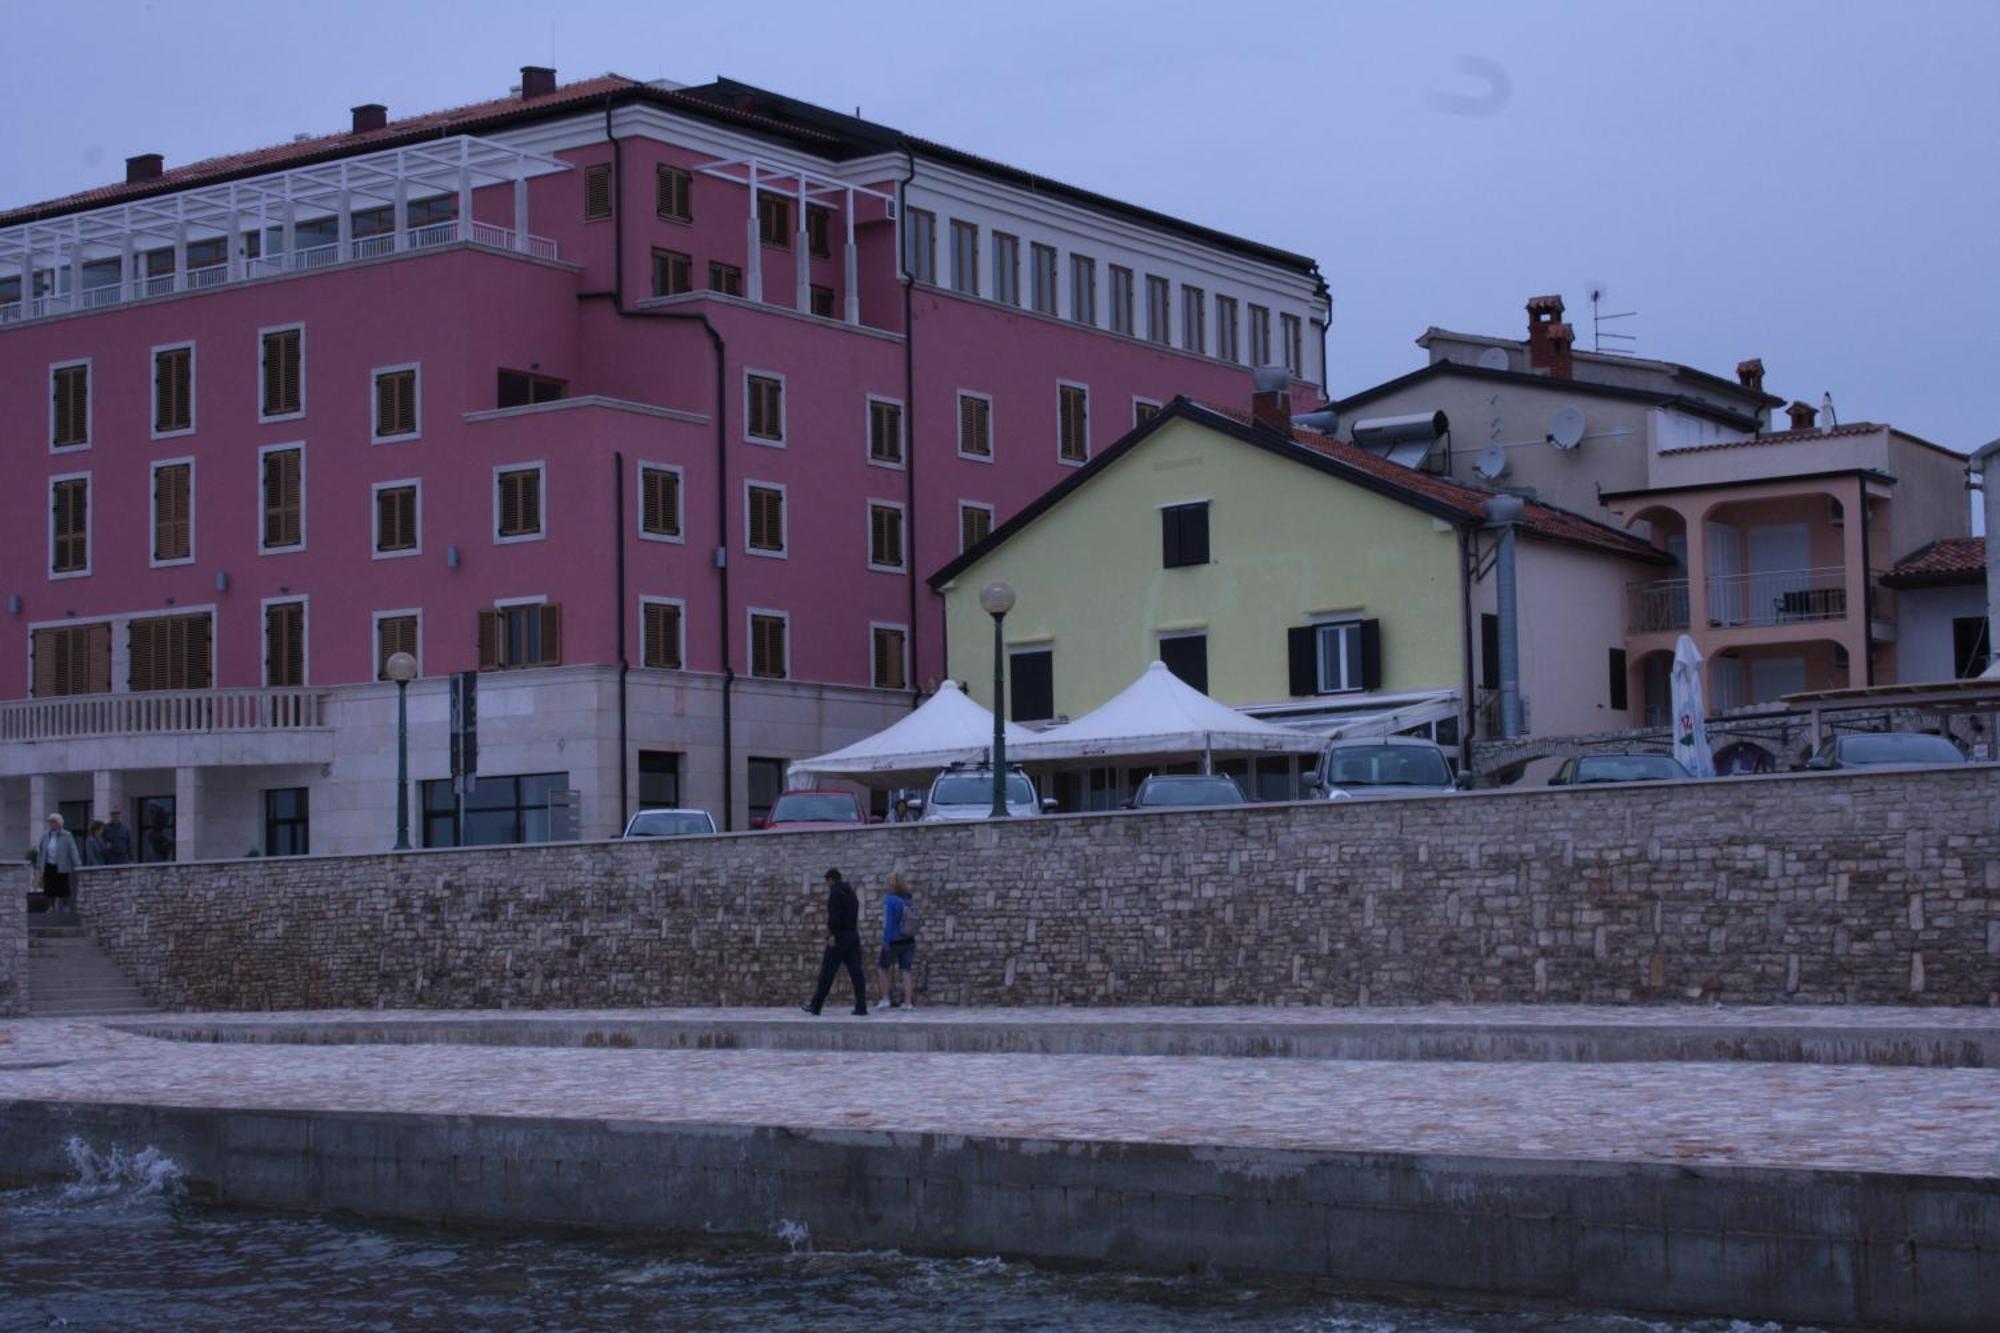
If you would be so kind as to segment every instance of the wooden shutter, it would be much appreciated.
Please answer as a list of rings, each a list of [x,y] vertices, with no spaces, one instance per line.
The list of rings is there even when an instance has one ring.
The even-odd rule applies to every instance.
[[[155,651],[159,623],[156,619],[132,620],[128,627],[128,688],[134,692],[149,691],[156,688]]]
[[[642,527],[645,532],[657,535],[676,536],[680,534],[678,486],[679,476],[667,469],[645,468],[642,472]]]
[[[874,646],[874,661],[873,684],[878,688],[899,690],[907,687],[904,663],[905,637],[903,631],[879,627],[873,630]]]
[[[968,550],[986,538],[990,532],[991,522],[989,511],[972,505],[960,505],[961,529],[961,552]]]
[[[275,450],[264,455],[264,545],[268,548],[298,545],[300,540],[301,498],[300,451],[296,449]]]
[[[54,531],[52,558],[52,572],[70,572],[84,570],[89,564],[88,540],[88,478],[73,478],[55,482],[52,487],[52,500]]]
[[[986,400],[968,395],[960,395],[960,447],[962,452],[980,456],[987,456],[991,450],[989,405]]]
[[[753,486],[751,490],[750,545],[755,549],[777,551],[784,548],[783,494],[775,489]]]
[[[518,535],[522,532],[520,472],[505,472],[500,474],[498,481],[499,493],[499,535],[504,536]]]
[[[61,629],[40,629],[33,632],[31,643],[33,677],[32,694],[39,698],[54,697],[58,692],[61,647],[60,643]]]
[[[679,669],[682,665],[680,650],[680,632],[681,610],[677,605],[661,603],[647,603],[644,609],[644,663],[648,668],[667,669]]]
[[[1382,650],[1380,624],[1379,619],[1369,619],[1360,621],[1361,670],[1361,687],[1365,690],[1374,690],[1380,687],[1382,680]]]
[[[1309,625],[1292,627],[1287,630],[1287,651],[1289,674],[1289,694],[1296,697],[1316,695],[1319,691],[1317,635],[1318,627]]]
[[[58,447],[88,444],[89,408],[88,365],[73,365],[55,371],[53,387],[55,419],[52,443]]]
[[[192,349],[181,347],[155,353],[155,431],[184,430],[192,424]]]
[[[542,528],[541,473],[535,470],[525,470],[518,474],[521,495],[520,512],[523,534],[539,533]]]
[[[1626,650],[1612,647],[1609,651],[1609,687],[1610,708],[1621,711],[1628,709],[1628,679]]]
[[[1037,650],[1012,654],[1009,663],[1010,671],[1011,717],[1019,722],[1051,718],[1054,714],[1053,699],[1052,650]]]
[[[296,413],[301,409],[302,331],[295,328],[264,334],[262,341],[263,356],[262,373],[263,415],[272,416]]]
[[[544,605],[539,608],[539,656],[536,664],[545,666],[558,665],[562,661],[561,640],[561,608],[557,605]]]
[[[503,665],[499,657],[500,634],[499,629],[500,612],[496,609],[483,609],[478,612],[477,629],[477,651],[478,669],[484,671],[495,670]]]
[[[613,209],[612,186],[612,168],[610,164],[599,164],[586,167],[584,175],[584,215],[587,221],[611,218]]]
[[[384,437],[411,434],[417,430],[416,392],[417,371],[400,370],[376,375],[376,435]]]
[[[294,687],[304,684],[304,607],[300,602],[272,604],[265,609],[265,665],[267,685],[275,687]]]
[[[181,653],[182,679],[181,687],[189,689],[207,689],[212,687],[211,637],[211,618],[205,614],[174,618]]]
[[[93,694],[108,693],[111,689],[111,627],[109,623],[99,623],[84,628],[87,658],[84,692]]]
[[[154,473],[154,559],[159,560],[185,559],[191,552],[191,467],[187,463],[158,468]]]
[[[416,618],[412,616],[392,616],[377,620],[377,680],[387,680],[387,660],[397,652],[405,652],[416,657]]]

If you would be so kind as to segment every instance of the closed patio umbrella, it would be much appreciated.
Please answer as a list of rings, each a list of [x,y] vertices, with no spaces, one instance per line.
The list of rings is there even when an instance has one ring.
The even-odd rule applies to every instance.
[[[1700,778],[1715,778],[1716,771],[1705,730],[1705,707],[1701,668],[1704,659],[1689,636],[1684,634],[1678,638],[1671,673],[1672,733],[1673,754],[1691,773]]]

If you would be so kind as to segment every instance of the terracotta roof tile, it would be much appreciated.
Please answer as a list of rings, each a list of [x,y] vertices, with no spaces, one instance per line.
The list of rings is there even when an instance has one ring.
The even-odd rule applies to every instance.
[[[1919,586],[1929,583],[1977,582],[1983,578],[1986,566],[1986,542],[1982,537],[1957,537],[1935,541],[1899,561],[1882,580],[1891,586]]]
[[[1799,442],[1877,433],[1888,428],[1881,423],[1869,422],[1857,422],[1825,429],[1819,428],[1760,433],[1743,439],[1661,449],[1662,454],[1681,454]]]

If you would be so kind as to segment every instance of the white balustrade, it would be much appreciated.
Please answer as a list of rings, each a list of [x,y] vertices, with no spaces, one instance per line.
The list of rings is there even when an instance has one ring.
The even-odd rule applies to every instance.
[[[327,692],[310,688],[149,691],[36,699],[0,704],[0,741],[59,740],[128,735],[209,734],[226,732],[314,730],[327,728]]]

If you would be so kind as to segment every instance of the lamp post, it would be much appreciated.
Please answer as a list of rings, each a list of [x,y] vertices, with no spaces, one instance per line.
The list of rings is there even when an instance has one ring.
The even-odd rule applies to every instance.
[[[1014,588],[1003,580],[996,580],[985,585],[979,592],[979,605],[992,617],[994,626],[994,735],[991,756],[993,795],[992,818],[1003,819],[1008,816],[1006,800],[1005,701],[1005,671],[1002,623],[1017,599]]]
[[[407,685],[417,675],[417,662],[411,654],[399,651],[390,656],[385,665],[386,675],[397,684],[397,748],[398,766],[397,770],[396,817],[397,834],[394,851],[410,851],[408,792]]]

